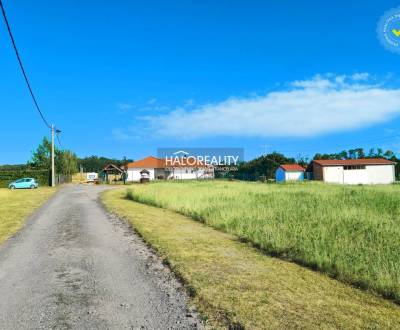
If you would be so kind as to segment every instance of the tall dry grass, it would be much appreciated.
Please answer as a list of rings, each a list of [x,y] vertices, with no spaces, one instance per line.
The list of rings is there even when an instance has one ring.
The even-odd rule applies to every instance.
[[[319,183],[287,184],[266,184],[242,182],[210,181],[200,182],[161,182],[148,185],[133,186],[128,194],[130,198],[136,201],[169,209],[192,217],[222,231],[232,233],[241,239],[250,242],[268,254],[293,261],[324,272],[338,279],[367,289],[371,289],[400,303],[400,186],[350,186],[328,185]]]

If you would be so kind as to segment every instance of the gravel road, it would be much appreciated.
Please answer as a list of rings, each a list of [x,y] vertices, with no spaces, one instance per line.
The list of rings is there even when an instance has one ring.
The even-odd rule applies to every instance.
[[[106,188],[98,186],[71,185],[63,188],[29,219],[25,227],[16,235],[4,243],[0,248],[0,329],[11,329],[194,329],[202,326],[194,310],[188,306],[185,294],[181,286],[169,271],[124,222],[108,214],[99,201],[99,193]]]

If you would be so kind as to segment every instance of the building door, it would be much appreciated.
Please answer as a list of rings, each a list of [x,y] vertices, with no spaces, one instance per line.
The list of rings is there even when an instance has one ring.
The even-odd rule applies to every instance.
[[[324,181],[330,183],[344,183],[343,170],[343,166],[327,166],[329,167],[324,167]]]

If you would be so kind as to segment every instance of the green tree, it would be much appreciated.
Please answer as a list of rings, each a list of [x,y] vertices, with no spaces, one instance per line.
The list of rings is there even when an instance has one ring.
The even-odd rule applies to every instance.
[[[94,155],[89,157],[81,158],[78,161],[78,165],[83,167],[84,172],[98,172],[102,170],[107,164],[111,163],[117,166],[121,166],[134,161],[131,159],[127,159],[125,156],[122,160],[104,157],[99,157]]]
[[[372,148],[369,150],[368,157],[371,158],[372,158],[376,156],[375,150],[376,149]]]
[[[58,172],[62,174],[71,175],[78,172],[78,159],[76,155],[72,152],[68,150],[65,150],[60,153],[57,164],[59,165]]]
[[[56,172],[62,174],[72,174],[77,172],[78,170],[77,162],[78,158],[72,151],[59,149],[55,145],[55,164]],[[42,169],[51,169],[51,141],[46,137],[44,137],[41,143],[32,153],[31,159],[28,163],[30,166]]]
[[[382,155],[387,159],[393,160],[391,159],[395,158],[395,155],[393,151],[389,150],[388,150]]]
[[[236,178],[246,180],[258,180],[260,176],[264,176],[267,178],[274,178],[276,169],[278,168],[280,164],[289,163],[296,163],[296,160],[293,158],[286,158],[283,154],[276,152],[272,152],[274,153],[267,154],[250,161],[241,163],[238,167],[238,171],[232,173]]]
[[[365,158],[365,154],[363,148],[357,148],[355,149],[357,156],[357,158]]]
[[[34,167],[46,169],[50,169],[51,163],[51,144],[50,140],[46,137],[44,137],[41,143],[32,153],[32,156],[30,162],[29,160],[29,165],[33,166]]]

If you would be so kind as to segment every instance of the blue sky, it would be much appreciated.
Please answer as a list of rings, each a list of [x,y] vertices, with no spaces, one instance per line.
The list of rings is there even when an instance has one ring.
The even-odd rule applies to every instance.
[[[300,154],[311,156],[316,152],[333,152],[352,147],[387,147],[399,154],[400,92],[399,55],[388,51],[379,42],[376,35],[377,22],[384,12],[399,5],[394,1],[275,1],[111,1],[4,1],[10,23],[37,98],[46,117],[62,129],[61,141],[64,147],[75,151],[79,156],[98,155],[121,158],[125,156],[136,159],[152,154],[160,147],[244,147],[247,160],[259,155],[266,149],[281,151],[293,156]],[[36,114],[20,73],[2,20],[0,26],[0,107],[2,115],[0,135],[0,163],[21,163],[29,159],[31,152],[43,136],[49,133]]]

